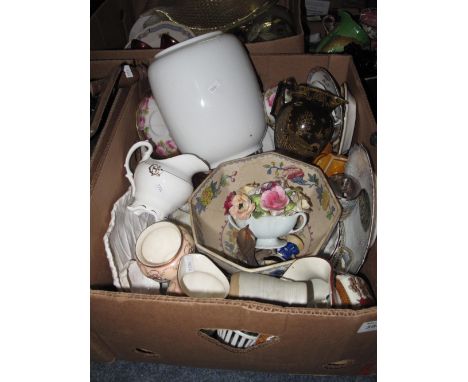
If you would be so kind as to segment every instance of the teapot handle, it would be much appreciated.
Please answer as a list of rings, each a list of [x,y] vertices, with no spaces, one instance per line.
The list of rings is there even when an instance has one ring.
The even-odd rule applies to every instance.
[[[131,185],[131,189],[132,197],[136,196],[135,195],[135,185],[133,175],[132,171],[131,173],[129,162],[132,155],[139,147],[143,147],[147,148],[142,157],[139,163],[143,162],[149,159],[153,151],[153,147],[149,141],[141,141],[134,144],[130,149],[127,154],[124,166],[126,171],[125,175],[128,179]]]

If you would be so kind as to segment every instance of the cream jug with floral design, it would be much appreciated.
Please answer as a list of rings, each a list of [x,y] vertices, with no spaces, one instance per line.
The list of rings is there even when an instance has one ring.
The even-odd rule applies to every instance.
[[[152,213],[159,220],[163,219],[183,205],[188,199],[193,191],[193,187],[191,179],[195,173],[209,171],[208,165],[196,156],[192,154],[184,154],[162,160],[156,160],[151,158],[153,147],[149,141],[141,141],[134,144],[130,149],[127,154],[125,162],[126,175],[131,185],[133,201],[127,208],[137,213],[146,212]],[[146,148],[143,155],[134,172],[131,171],[129,164],[132,154],[140,147]]]

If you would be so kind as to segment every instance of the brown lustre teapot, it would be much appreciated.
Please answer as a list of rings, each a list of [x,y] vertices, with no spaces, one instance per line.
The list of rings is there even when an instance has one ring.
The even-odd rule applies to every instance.
[[[294,78],[289,78],[279,83],[271,113],[275,118],[275,129],[274,138],[277,151],[307,161],[313,160],[331,140],[334,130],[334,125],[331,113],[337,106],[347,103],[344,99],[324,90],[297,83]]]

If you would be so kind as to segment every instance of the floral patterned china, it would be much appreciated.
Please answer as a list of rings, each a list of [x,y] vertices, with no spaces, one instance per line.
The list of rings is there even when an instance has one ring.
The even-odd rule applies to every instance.
[[[148,140],[153,146],[153,150],[156,156],[160,158],[165,158],[180,154],[179,153],[178,149],[169,132],[160,112],[155,100],[152,96],[146,96],[139,104],[136,115],[136,124],[138,135],[141,140]]]
[[[310,202],[307,223],[302,231],[295,234],[302,237],[296,241],[303,243],[300,256],[315,256],[327,243],[339,220],[341,213],[341,206],[330,187],[326,178],[322,171],[317,167],[277,153],[265,153],[223,163],[208,176],[193,193],[189,201],[192,226],[195,241],[198,251],[206,254],[223,269],[230,273],[240,271],[269,274],[280,275],[290,266],[293,260],[252,268],[241,265],[236,256],[235,242],[236,230],[230,229],[225,212],[225,202],[229,194],[240,189],[244,185],[255,183],[260,184],[268,182],[288,182],[291,186],[300,188]]]
[[[340,272],[356,274],[359,270],[364,262],[368,251],[375,241],[376,217],[376,195],[375,178],[368,153],[363,145],[355,145],[350,148],[345,174],[351,176],[357,180],[361,188],[361,192],[357,198],[357,204],[345,218],[339,222],[341,233],[340,231],[339,245],[333,256],[332,260],[335,270]]]
[[[307,215],[304,211],[310,210],[310,201],[303,193],[301,187],[293,187],[285,180],[261,183],[253,183],[245,185],[239,189],[228,194],[224,204],[225,213],[228,217],[228,221],[235,229],[240,230],[248,226],[256,238],[255,248],[268,249],[283,248],[288,242],[277,238],[298,232],[304,227],[307,221]],[[296,224],[300,216],[303,220],[297,228]]]

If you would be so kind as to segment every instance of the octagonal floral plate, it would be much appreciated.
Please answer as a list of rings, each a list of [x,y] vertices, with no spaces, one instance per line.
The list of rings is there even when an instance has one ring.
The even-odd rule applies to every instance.
[[[204,180],[194,192],[189,200],[191,220],[194,238],[199,251],[206,254],[219,266],[229,273],[242,271],[280,276],[284,273],[294,260],[253,268],[246,267],[237,259],[236,236],[237,232],[231,230],[227,224],[227,217],[224,213],[224,202],[229,193],[249,183],[260,183],[285,179],[294,187],[301,187],[303,191],[310,199],[312,208],[308,212],[308,222],[302,231],[298,233],[304,243],[304,248],[298,256],[316,256],[327,243],[339,220],[341,213],[341,207],[326,179],[320,168],[288,157],[274,152],[269,152],[222,163]]]

